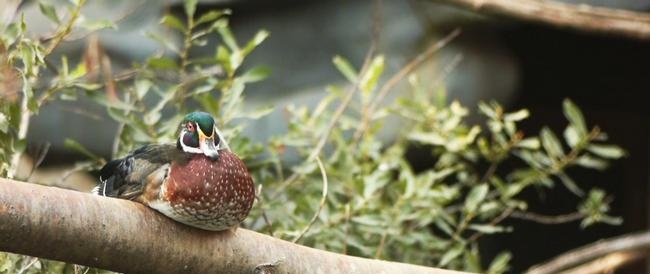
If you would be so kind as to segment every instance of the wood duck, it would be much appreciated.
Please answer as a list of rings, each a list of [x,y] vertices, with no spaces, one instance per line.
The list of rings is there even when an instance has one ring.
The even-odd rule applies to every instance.
[[[247,216],[255,199],[255,193],[253,181],[244,163],[230,149],[217,128],[211,115],[204,112],[193,112],[184,117],[176,144],[149,144],[138,149],[123,158],[110,161],[100,171],[100,184],[93,190],[94,194],[132,200],[142,203],[181,223],[202,229],[216,231],[236,228]]]

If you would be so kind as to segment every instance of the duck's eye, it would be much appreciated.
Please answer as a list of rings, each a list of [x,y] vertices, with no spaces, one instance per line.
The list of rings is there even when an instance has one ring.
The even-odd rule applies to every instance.
[[[187,130],[191,132],[193,132],[197,129],[196,128],[193,123],[189,122],[186,125]]]

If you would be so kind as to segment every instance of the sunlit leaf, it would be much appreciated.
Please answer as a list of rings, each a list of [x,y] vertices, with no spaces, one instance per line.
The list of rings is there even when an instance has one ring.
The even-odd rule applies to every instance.
[[[241,77],[242,80],[247,83],[251,83],[260,81],[266,78],[271,74],[271,70],[270,67],[266,66],[255,66],[244,73]]]
[[[224,15],[227,15],[231,13],[231,11],[226,9],[227,10],[212,10],[208,12],[201,15],[197,21],[196,19],[195,25],[199,25],[204,23],[208,23],[213,21],[219,18]]]
[[[540,142],[538,138],[534,137],[531,137],[523,139],[515,144],[516,147],[524,148],[534,150],[536,150],[540,148]]]
[[[358,74],[349,61],[345,59],[345,58],[338,55],[337,55],[333,58],[333,62],[336,67],[346,78],[346,79],[352,83],[355,83],[358,76]]]
[[[587,129],[585,121],[583,116],[579,108],[569,99],[565,99],[563,102],[563,109],[565,117],[569,120],[570,124],[574,127],[579,137],[584,137],[587,133]]]
[[[438,265],[438,266],[443,267],[463,253],[464,249],[465,249],[465,245],[460,243],[457,243],[450,249],[446,252],[445,252],[440,261]]]
[[[493,259],[488,268],[487,273],[492,274],[500,274],[506,272],[509,268],[509,263],[512,257],[511,253],[509,252],[505,251],[500,253]]]
[[[568,125],[570,126],[567,126],[564,132],[564,137],[567,143],[571,148],[575,148],[580,142],[580,137],[574,126]]]
[[[621,148],[615,145],[607,145],[593,144],[589,144],[591,145],[587,146],[587,150],[599,156],[604,158],[617,159],[622,157],[626,155],[625,151]]]
[[[185,12],[188,17],[194,17],[198,0],[185,0],[184,3],[184,8]]]
[[[591,168],[599,170],[603,170],[607,168],[608,164],[607,161],[602,160],[588,155],[584,155],[577,158],[576,161],[577,164],[584,167]]]
[[[487,184],[480,184],[480,185],[473,187],[471,191],[469,193],[465,201],[465,208],[466,212],[475,212],[478,206],[485,198],[487,194],[489,189]]]
[[[562,145],[556,136],[548,127],[544,127],[542,130],[540,135],[543,146],[549,155],[558,158],[564,156],[564,152],[562,148]]]
[[[256,48],[264,41],[268,38],[270,34],[268,31],[264,30],[259,30],[251,40],[249,40],[242,50],[242,54],[243,56],[247,56],[249,54]]]
[[[184,32],[186,31],[186,28],[184,24],[178,18],[171,14],[167,14],[161,19],[160,23],[165,25],[171,28]]]
[[[510,121],[515,122],[520,121],[525,119],[529,116],[529,112],[527,109],[523,109],[513,113],[509,113],[504,115],[504,120],[506,121]]]

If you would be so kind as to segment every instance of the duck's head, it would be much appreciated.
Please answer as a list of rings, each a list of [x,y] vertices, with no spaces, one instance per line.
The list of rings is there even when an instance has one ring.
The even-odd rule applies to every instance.
[[[225,149],[229,149],[225,141],[216,126],[213,118],[209,113],[203,112],[192,112],[185,116],[181,124],[181,129],[177,143],[177,147],[187,153],[203,154],[215,160],[219,154],[219,150]]]

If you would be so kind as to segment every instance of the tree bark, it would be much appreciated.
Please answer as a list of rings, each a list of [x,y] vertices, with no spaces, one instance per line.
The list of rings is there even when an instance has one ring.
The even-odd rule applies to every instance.
[[[646,13],[600,7],[596,7],[583,4],[578,5],[546,0],[432,0],[436,2],[446,3],[470,10],[517,18],[523,20],[582,31],[622,36],[630,38],[646,40],[650,40],[650,14]]]
[[[459,272],[407,264],[347,256],[302,246],[244,229],[239,229],[235,232],[213,232],[200,230],[177,223],[140,204],[124,200],[96,196],[74,191],[19,182],[0,178],[0,250],[63,261],[126,273],[247,273],[366,273],[370,274],[387,273],[420,273],[451,274]]]
[[[621,253],[619,255],[627,252],[627,258],[618,258],[620,262],[638,258],[636,253],[633,257],[630,252],[642,251],[644,255],[646,250],[650,249],[650,231],[643,231],[603,240],[566,252],[545,263],[531,267],[525,274],[550,274],[557,273],[571,267],[589,262],[606,256],[609,254]]]

